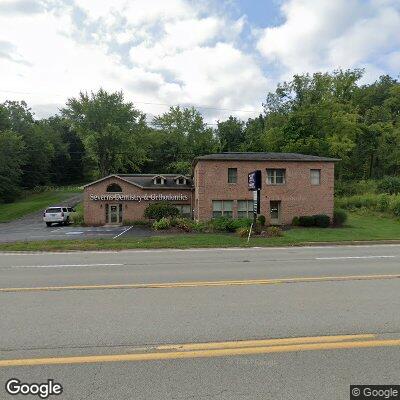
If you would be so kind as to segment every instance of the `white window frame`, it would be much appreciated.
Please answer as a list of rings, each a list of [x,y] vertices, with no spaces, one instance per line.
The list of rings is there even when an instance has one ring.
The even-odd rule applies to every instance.
[[[174,204],[174,207],[178,208],[180,215],[183,216],[187,218],[192,218],[192,212],[191,205],[189,204]],[[183,208],[185,207],[187,207],[189,208],[189,212],[183,212]]]
[[[310,169],[310,182],[312,186],[319,186],[321,183],[321,169]],[[312,180],[316,177],[312,174],[316,172],[318,173],[317,178],[318,176],[318,182],[316,183]]]
[[[237,168],[228,168],[228,183],[231,184],[236,184],[237,182]],[[232,183],[230,180],[230,171],[234,171],[235,172],[234,176],[234,180]]]
[[[233,200],[212,200],[212,218],[217,218],[222,217],[233,218]],[[218,202],[222,203],[221,204],[221,210],[215,210],[215,209],[214,205]],[[227,207],[230,202],[230,209],[231,210],[226,209],[229,207]],[[222,214],[216,215],[215,215],[216,211],[217,212]]]
[[[286,183],[286,169],[282,168],[267,168],[266,170],[267,176],[266,181],[267,185],[285,185]],[[283,172],[282,177],[282,182],[277,183],[278,170]]]
[[[237,200],[237,215],[238,219],[252,218],[251,217],[253,216],[253,200]],[[243,210],[240,209],[240,205],[241,203],[245,203],[246,207],[246,210],[243,209]],[[246,216],[243,217],[239,216],[240,214],[241,213],[246,213]]]

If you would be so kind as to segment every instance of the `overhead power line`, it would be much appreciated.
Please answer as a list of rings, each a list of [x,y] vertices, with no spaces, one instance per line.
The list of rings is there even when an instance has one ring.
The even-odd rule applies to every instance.
[[[243,112],[246,113],[261,113],[261,110],[248,110],[238,109],[222,108],[206,105],[202,105],[187,103],[174,104],[164,103],[146,102],[133,100],[133,103],[147,105],[163,106],[172,107],[192,107],[200,109],[205,109],[219,111]],[[0,90],[0,92],[5,93],[19,94],[32,95],[46,95],[59,96],[64,98],[69,96],[53,93],[41,93],[16,91],[4,90]]]

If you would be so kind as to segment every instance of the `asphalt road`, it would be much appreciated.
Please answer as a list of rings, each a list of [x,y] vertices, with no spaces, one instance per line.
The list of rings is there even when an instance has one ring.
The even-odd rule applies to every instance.
[[[3,389],[6,381],[13,376],[25,382],[44,382],[50,378],[61,383],[64,389],[61,399],[349,399],[349,384],[400,384],[400,245],[356,246],[260,249],[176,250],[70,253],[0,254],[0,399],[29,397],[8,395]]]

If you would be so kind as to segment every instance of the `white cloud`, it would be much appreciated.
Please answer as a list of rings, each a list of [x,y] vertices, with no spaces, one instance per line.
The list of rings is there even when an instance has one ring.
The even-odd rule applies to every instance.
[[[381,62],[376,57],[381,58],[394,47],[399,47],[400,43],[399,27],[400,23],[400,3],[396,0],[287,0],[282,6],[284,21],[280,26],[264,28],[257,43],[257,47],[261,54],[270,62],[282,67],[287,74],[328,70],[340,67],[345,68],[352,68]]]
[[[206,105],[219,108],[252,109],[261,109],[261,102],[266,90],[267,81],[253,57],[238,49],[235,43],[244,25],[244,18],[233,19],[214,13],[206,13],[203,2],[195,4],[182,0],[134,0],[97,1],[82,0],[71,2],[60,0],[40,0],[46,7],[39,13],[21,13],[10,18],[0,16],[0,43],[5,44],[32,65],[16,64],[13,59],[0,58],[0,73],[4,82],[0,99],[11,98],[25,98],[40,117],[44,114],[47,106],[50,113],[54,111],[54,105],[64,104],[68,97],[76,96],[80,90],[97,90],[100,86],[110,90],[123,90],[129,100],[151,103]],[[138,107],[153,115],[166,111],[167,107],[138,103]],[[216,112],[207,114],[214,118],[221,117],[222,113]],[[9,40],[1,42],[3,37]]]

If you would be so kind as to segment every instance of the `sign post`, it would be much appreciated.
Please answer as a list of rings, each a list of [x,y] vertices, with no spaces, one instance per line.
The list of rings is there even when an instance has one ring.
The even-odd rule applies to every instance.
[[[252,227],[256,224],[257,216],[260,212],[260,192],[262,185],[262,179],[261,170],[256,170],[248,174],[248,189],[253,192],[253,222]],[[250,232],[251,234],[251,229]],[[249,236],[250,238],[250,233]]]

